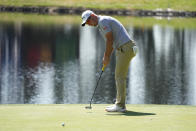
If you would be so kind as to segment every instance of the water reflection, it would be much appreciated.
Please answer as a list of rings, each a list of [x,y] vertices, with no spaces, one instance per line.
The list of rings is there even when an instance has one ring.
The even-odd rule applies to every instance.
[[[33,25],[21,23],[0,23],[0,103],[35,103],[39,104],[62,103],[88,103],[96,83],[100,71],[103,54],[105,47],[103,43],[103,39],[95,28],[83,28],[69,24],[61,25]],[[127,103],[142,104],[142,103],[165,104],[185,104],[196,105],[196,47],[196,30],[190,29],[175,29],[169,26],[165,27],[159,25],[155,25],[151,28],[126,27],[129,33],[135,40],[139,48],[139,53],[133,60],[131,64],[128,78]],[[111,63],[104,73],[99,87],[95,96],[94,103],[112,103],[115,97],[115,84],[114,80],[115,58],[116,57],[112,56]]]

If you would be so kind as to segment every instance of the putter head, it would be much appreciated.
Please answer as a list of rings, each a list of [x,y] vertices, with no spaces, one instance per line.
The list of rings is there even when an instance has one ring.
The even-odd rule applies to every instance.
[[[90,106],[86,106],[85,109],[92,109],[92,107]]]

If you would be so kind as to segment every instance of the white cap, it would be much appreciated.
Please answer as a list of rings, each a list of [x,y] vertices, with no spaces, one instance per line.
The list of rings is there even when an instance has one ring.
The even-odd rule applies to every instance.
[[[94,12],[90,10],[87,10],[83,12],[82,15],[82,24],[80,25],[85,26],[86,22],[91,15],[91,14],[95,13]]]

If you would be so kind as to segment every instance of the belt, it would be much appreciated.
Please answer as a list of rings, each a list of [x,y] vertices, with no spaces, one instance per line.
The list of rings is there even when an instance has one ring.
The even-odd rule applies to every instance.
[[[123,46],[130,44],[131,48],[132,47],[136,46],[134,42],[131,40],[129,41],[117,48],[117,50],[123,52],[123,48],[122,50]]]

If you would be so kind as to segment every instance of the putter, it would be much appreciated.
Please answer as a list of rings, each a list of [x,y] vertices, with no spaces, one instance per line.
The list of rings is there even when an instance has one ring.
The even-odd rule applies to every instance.
[[[105,66],[106,65],[103,65],[101,73],[98,80],[95,88],[92,96],[90,102],[90,106],[87,106],[84,108],[88,109],[92,109],[92,108],[91,104],[96,90],[98,86],[99,82],[103,72],[104,72]]]

